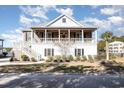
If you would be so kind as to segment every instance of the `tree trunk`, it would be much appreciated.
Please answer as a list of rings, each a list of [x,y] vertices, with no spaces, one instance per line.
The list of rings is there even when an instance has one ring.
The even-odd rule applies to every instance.
[[[109,60],[109,50],[108,45],[108,41],[106,41],[106,60]]]

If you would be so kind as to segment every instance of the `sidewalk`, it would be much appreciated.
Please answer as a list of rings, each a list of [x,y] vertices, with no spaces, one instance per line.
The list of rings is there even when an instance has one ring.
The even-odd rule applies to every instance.
[[[11,58],[12,57],[7,57],[5,58],[0,58],[0,63],[2,62],[6,63],[4,62],[9,62]]]

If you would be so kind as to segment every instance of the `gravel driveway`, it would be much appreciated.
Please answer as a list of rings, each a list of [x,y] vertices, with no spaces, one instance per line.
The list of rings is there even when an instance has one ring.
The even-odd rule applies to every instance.
[[[0,87],[3,88],[15,88],[19,87],[26,88],[101,88],[105,87],[110,88],[108,87],[113,88],[124,87],[124,75],[119,76],[115,75],[93,75],[85,76],[78,74],[55,74],[39,73],[24,73],[18,74],[20,73],[1,73],[0,76]]]

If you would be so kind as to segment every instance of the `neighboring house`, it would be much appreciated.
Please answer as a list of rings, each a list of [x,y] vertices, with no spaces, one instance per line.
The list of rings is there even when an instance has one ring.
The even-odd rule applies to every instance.
[[[44,59],[48,57],[48,56],[65,55],[79,56],[88,55],[97,55],[97,28],[86,27],[78,22],[76,21],[72,18],[66,15],[61,15],[46,25],[44,26],[31,27],[29,30],[23,30],[23,35],[22,50],[24,53],[31,57],[31,56],[34,57],[39,60],[43,58]]]
[[[123,49],[124,51],[124,42],[116,41],[113,42],[109,43],[109,53],[114,54],[120,54],[124,53]]]
[[[0,56],[3,52],[3,41],[5,40],[1,39],[0,40]]]

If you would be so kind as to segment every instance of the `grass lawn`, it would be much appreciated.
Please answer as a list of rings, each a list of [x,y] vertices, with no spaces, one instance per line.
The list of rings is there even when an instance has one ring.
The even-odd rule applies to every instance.
[[[14,73],[21,73],[36,72],[55,73],[53,72],[62,73],[83,73],[81,74],[90,73],[96,73],[105,72],[105,71],[110,73],[119,72],[124,72],[124,65],[122,62],[121,64],[116,62],[111,61],[113,62],[108,62],[105,64],[100,64],[100,62],[92,62],[94,63],[88,62],[63,62],[57,63],[53,62],[49,62],[38,64],[21,65],[1,66],[0,67],[0,72],[7,73],[7,72],[9,73],[13,72]]]
[[[83,73],[87,71],[96,72],[101,70],[101,68],[99,64],[95,63],[80,62],[76,62],[60,63],[54,63],[50,62],[51,63],[34,64],[36,65],[32,64],[28,65],[18,65],[4,66],[0,66],[0,72],[5,72],[3,73],[10,72],[15,72],[20,73],[24,72],[22,73],[31,72],[47,72],[45,73],[50,72],[54,72],[69,73]]]

